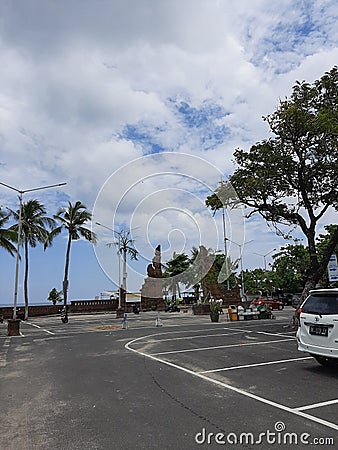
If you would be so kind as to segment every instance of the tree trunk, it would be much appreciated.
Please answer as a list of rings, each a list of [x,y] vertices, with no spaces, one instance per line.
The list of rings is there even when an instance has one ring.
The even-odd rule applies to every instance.
[[[66,254],[65,267],[63,285],[63,291],[64,303],[64,307],[67,308],[67,304],[68,284],[68,278],[69,264],[70,258],[71,240],[71,234],[69,233],[68,241],[67,246]]]
[[[25,264],[24,283],[24,292],[25,312],[25,320],[29,319],[28,318],[28,306],[29,302],[28,295],[28,278],[29,266],[28,243],[26,239],[25,244]]]

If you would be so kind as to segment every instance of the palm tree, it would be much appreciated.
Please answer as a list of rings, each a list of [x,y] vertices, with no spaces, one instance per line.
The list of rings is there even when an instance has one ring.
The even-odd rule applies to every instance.
[[[186,284],[186,286],[190,284],[190,278],[189,269],[191,262],[189,258],[185,253],[177,254],[174,252],[172,259],[167,262],[164,273],[164,278],[168,280],[167,284],[170,290],[172,291],[173,299],[176,299],[177,291],[180,298],[181,295],[180,288],[180,283]]]
[[[94,244],[96,243],[96,234],[82,225],[91,220],[92,215],[86,208],[86,206],[79,201],[74,204],[68,201],[68,208],[59,208],[54,218],[57,221],[62,224],[60,226],[55,228],[50,232],[45,244],[45,248],[49,245],[51,245],[54,238],[61,233],[63,229],[66,229],[68,233],[68,239],[66,251],[63,285],[63,296],[64,306],[67,310],[68,276],[70,259],[71,244],[73,240],[77,240],[82,237]]]
[[[29,263],[29,247],[35,248],[38,243],[45,243],[46,240],[49,233],[47,227],[52,229],[56,222],[51,218],[46,216],[46,208],[37,200],[29,200],[22,204],[21,217],[21,233],[20,240],[23,242],[25,259],[24,280],[24,290],[25,312],[25,319],[28,319],[28,306],[29,302],[28,295],[28,285]],[[19,215],[20,211],[14,211],[10,210],[15,220],[19,222]],[[17,233],[20,224],[18,223],[10,228]]]
[[[62,291],[59,291],[54,287],[50,292],[48,297],[47,300],[51,301],[53,304],[54,305],[58,302],[62,302],[63,298]]]
[[[4,249],[12,255],[13,257],[16,252],[15,246],[11,243],[17,241],[17,233],[15,233],[15,231],[11,229],[6,229],[2,227],[8,222],[10,215],[11,214],[6,214],[2,209],[0,206],[0,247]]]
[[[124,230],[115,233],[118,235],[118,241],[115,243],[118,247],[118,251],[123,257],[123,267],[122,274],[123,272],[122,284],[122,288],[126,293],[126,286],[127,272],[126,268],[127,264],[127,255],[129,255],[132,260],[137,260],[138,251],[134,248],[134,240],[130,236],[130,231],[126,230]],[[112,244],[107,244],[110,245]]]

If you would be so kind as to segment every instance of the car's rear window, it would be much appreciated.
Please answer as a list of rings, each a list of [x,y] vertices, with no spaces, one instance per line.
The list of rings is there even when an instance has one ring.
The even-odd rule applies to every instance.
[[[319,314],[338,314],[338,294],[312,294],[305,302],[302,308],[302,312],[312,313]]]

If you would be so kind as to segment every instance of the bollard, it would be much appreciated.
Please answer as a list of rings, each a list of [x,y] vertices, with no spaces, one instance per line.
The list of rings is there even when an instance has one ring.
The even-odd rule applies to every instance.
[[[122,322],[122,329],[127,329],[128,327],[128,318],[127,313],[124,313],[123,319]]]
[[[159,316],[159,312],[157,312],[157,316],[155,320],[155,325],[156,327],[160,326],[164,326],[163,325],[161,318]]]
[[[8,322],[7,335],[10,336],[19,336],[20,334],[20,319],[8,319],[7,322]]]
[[[228,308],[228,312],[230,320],[231,321],[237,321],[238,319],[237,309],[235,305],[230,305]]]

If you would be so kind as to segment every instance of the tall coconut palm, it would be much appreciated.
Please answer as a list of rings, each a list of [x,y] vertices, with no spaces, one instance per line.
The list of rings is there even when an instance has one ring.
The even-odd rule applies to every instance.
[[[182,283],[187,286],[190,282],[188,269],[189,269],[191,262],[189,258],[185,253],[177,254],[174,251],[173,258],[166,263],[164,274],[164,278],[168,278],[168,286],[172,293],[173,299],[177,300],[176,299],[177,291],[179,296],[181,298],[180,283]]]
[[[45,243],[49,233],[48,228],[52,228],[55,224],[54,219],[46,216],[46,208],[38,200],[32,199],[22,204],[21,217],[21,234],[20,239],[23,243],[25,259],[24,278],[24,290],[25,312],[25,319],[28,319],[28,306],[29,302],[28,293],[29,257],[29,247],[35,248],[38,243]],[[19,216],[20,210],[16,211],[10,210],[15,220],[19,221]],[[11,226],[11,230],[18,232],[19,223]]]
[[[138,253],[134,246],[134,240],[130,236],[130,231],[124,230],[118,233],[118,250],[123,257],[123,269],[122,271],[123,275],[122,284],[122,288],[125,292],[127,289],[126,284],[127,272],[126,267],[127,255],[129,255],[131,259],[137,260]]]
[[[11,243],[17,241],[17,233],[15,233],[15,231],[11,229],[7,229],[3,228],[6,223],[8,222],[10,215],[10,214],[5,213],[1,207],[0,208],[0,247],[4,249],[12,255],[13,257],[16,252],[16,247]]]
[[[50,232],[45,244],[45,248],[49,245],[51,245],[54,238],[61,233],[63,229],[66,229],[68,233],[68,238],[66,252],[64,273],[63,286],[63,298],[64,306],[67,310],[68,277],[70,258],[71,244],[73,240],[77,240],[82,237],[94,244],[96,243],[96,236],[94,232],[82,226],[91,220],[92,215],[86,208],[86,206],[79,201],[74,204],[68,201],[68,208],[60,208],[54,216],[54,219],[61,224],[60,226],[55,228]]]

